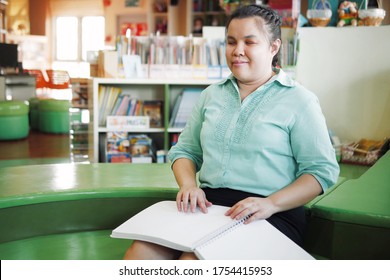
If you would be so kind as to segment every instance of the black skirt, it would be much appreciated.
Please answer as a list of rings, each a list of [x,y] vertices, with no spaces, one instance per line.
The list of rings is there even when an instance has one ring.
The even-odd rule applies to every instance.
[[[271,224],[278,229],[297,244],[302,247],[304,242],[304,236],[306,228],[306,218],[304,208],[305,207],[301,206],[293,209],[281,212],[276,213],[267,219],[266,220]],[[219,205],[230,207],[242,200],[248,197],[263,197],[263,196],[251,193],[225,188],[220,188],[214,189],[206,187],[201,189],[204,190],[207,200],[214,204]]]

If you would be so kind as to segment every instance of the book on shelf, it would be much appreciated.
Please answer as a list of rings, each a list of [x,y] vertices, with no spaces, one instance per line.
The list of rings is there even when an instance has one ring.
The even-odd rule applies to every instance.
[[[134,98],[130,100],[128,106],[127,110],[126,115],[131,116],[133,116],[135,114],[135,110],[137,102],[138,102],[137,99]]]
[[[182,97],[183,96],[181,92],[177,97],[173,107],[169,124],[170,127],[174,127],[174,123],[179,109]]]
[[[177,144],[178,140],[180,134],[178,133],[175,133],[171,134],[171,146],[173,146]]]
[[[203,5],[203,0],[193,0],[193,9],[192,7],[193,12],[200,12],[204,10]]]
[[[170,122],[170,126],[176,128],[183,128],[186,124],[186,123],[192,112],[194,106],[198,100],[203,89],[197,88],[185,88],[180,94],[177,98],[172,113]]]
[[[137,134],[139,135],[130,135],[129,138],[129,151],[131,158],[131,162],[134,163],[152,163],[154,154],[153,151],[152,143],[152,139],[150,138],[146,135],[142,134]]]
[[[221,58],[219,57],[220,53],[221,53],[219,49],[220,47],[220,40],[218,39],[208,39],[207,41],[206,48],[207,64],[214,67],[216,66],[220,66],[221,64]]]
[[[152,163],[154,157],[153,152],[152,139],[146,135],[142,134],[137,134],[133,135],[122,131],[116,132],[107,132],[106,143],[106,161],[112,163]]]
[[[127,132],[107,132],[106,143],[106,161],[112,163],[121,163],[125,162],[130,163],[130,158],[129,147],[130,145]]]
[[[133,116],[136,103],[138,100],[126,94],[120,94],[114,107],[109,115],[114,116]]]
[[[108,153],[106,157],[107,158],[107,162],[112,163],[130,163],[131,161],[129,153],[124,153],[118,152],[120,153]]]
[[[257,220],[247,224],[242,223],[248,218],[234,220],[224,214],[229,208],[224,206],[214,205],[208,208],[208,213],[204,214],[197,209],[196,213],[188,212],[178,212],[175,201],[161,201],[143,210],[113,230],[110,237],[117,238],[139,240],[150,242],[185,252],[194,252],[199,259],[214,260],[234,259],[273,260],[313,260],[313,257],[277,229],[265,220]]]
[[[144,101],[143,106],[143,114],[144,116],[148,116],[150,121],[150,127],[156,128],[161,127],[163,126],[162,115],[163,101],[159,100],[147,100],[149,101]]]
[[[289,66],[295,66],[297,61],[298,55],[298,50],[299,46],[298,45],[299,43],[297,35],[295,35],[291,38],[282,38],[283,44],[280,51],[280,64],[282,67]]]
[[[131,43],[129,47],[127,38],[120,34],[116,41],[118,66],[124,71],[118,73],[119,77],[124,74],[126,69],[127,64],[124,58],[130,58],[125,54],[130,54],[130,56],[137,59],[141,64],[140,71],[136,71],[138,76],[152,78],[164,78],[168,77],[185,78],[198,78],[193,73],[198,74],[192,68],[199,65],[204,66],[207,70],[207,66],[220,68],[226,65],[225,60],[225,43],[224,36],[220,37],[206,38],[190,36],[173,36],[161,35],[139,36],[131,36]],[[221,75],[215,76],[216,71],[212,71],[212,78],[221,78]],[[202,79],[208,76],[203,74]],[[137,61],[136,65],[140,65]]]
[[[118,97],[117,102],[113,109],[111,113],[113,115],[117,115],[121,116],[126,115],[128,108],[130,100],[130,98],[128,95],[124,95],[122,94]]]
[[[204,6],[206,12],[217,12],[222,10],[220,6],[220,1],[218,0],[211,0],[207,1],[203,1],[205,2],[204,4],[205,8]]]
[[[106,119],[108,115],[110,115],[113,109],[122,90],[122,89],[117,87],[107,86],[100,85],[99,88],[98,98],[99,116],[99,125],[103,127],[106,123]]]
[[[136,129],[161,128],[163,125],[163,100],[142,100],[134,98],[127,94],[123,94],[119,91],[112,88],[102,86],[99,92],[99,126],[105,126],[109,129],[119,130]]]

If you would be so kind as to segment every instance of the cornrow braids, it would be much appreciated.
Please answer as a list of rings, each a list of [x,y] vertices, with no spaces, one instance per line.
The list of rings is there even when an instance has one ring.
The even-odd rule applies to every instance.
[[[270,42],[274,42],[275,40],[280,39],[281,41],[281,26],[282,22],[280,17],[277,12],[270,8],[258,5],[253,4],[249,5],[243,6],[237,9],[231,14],[227,20],[226,25],[226,31],[230,24],[233,19],[242,19],[250,17],[258,17],[262,19],[264,23],[264,27],[265,27],[269,37]],[[273,57],[272,65],[275,67],[278,64],[279,52]]]

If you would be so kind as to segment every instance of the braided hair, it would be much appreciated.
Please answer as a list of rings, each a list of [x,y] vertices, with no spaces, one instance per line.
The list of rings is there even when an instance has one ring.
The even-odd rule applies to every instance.
[[[231,14],[227,20],[226,25],[226,31],[230,24],[233,19],[242,19],[252,17],[257,17],[262,19],[265,28],[269,36],[270,42],[274,42],[275,40],[280,39],[281,41],[281,24],[282,22],[280,17],[277,12],[269,8],[262,6],[253,4],[249,5],[243,6],[237,9]],[[272,66],[276,66],[278,62],[279,55],[280,49],[277,54],[273,57]]]

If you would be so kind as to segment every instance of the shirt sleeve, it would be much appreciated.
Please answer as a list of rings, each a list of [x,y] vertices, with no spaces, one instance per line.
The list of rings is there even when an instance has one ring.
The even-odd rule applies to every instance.
[[[203,153],[201,145],[200,137],[200,133],[203,121],[204,120],[203,107],[205,100],[205,91],[203,91],[198,101],[195,105],[193,109],[189,119],[180,135],[177,143],[172,147],[168,153],[168,157],[169,161],[173,164],[176,159],[181,158],[185,158],[189,159],[193,161],[196,167],[196,171],[198,172],[202,166],[203,160]]]
[[[323,115],[317,98],[313,98],[308,102],[306,106],[298,115],[291,129],[291,145],[293,153],[298,165],[297,176],[298,177],[306,173],[313,175],[318,181],[324,191],[336,183],[339,173],[339,168],[334,149],[331,143],[325,119]]]

